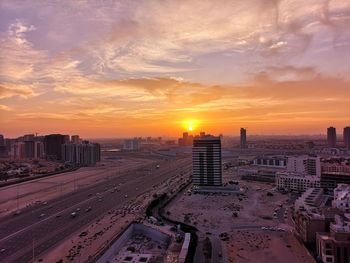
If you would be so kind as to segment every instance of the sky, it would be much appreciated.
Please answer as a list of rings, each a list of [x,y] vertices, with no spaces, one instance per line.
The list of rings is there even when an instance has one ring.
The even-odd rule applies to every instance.
[[[327,126],[334,126],[340,131],[350,124],[350,0],[344,0],[210,0],[130,0],[126,1],[108,0],[35,0],[0,0],[0,132],[9,138],[28,133],[46,134],[51,133],[78,134],[85,137],[177,136],[191,125],[195,132],[204,131],[215,134],[238,135],[240,126],[247,128],[249,134],[314,134],[325,133]]]

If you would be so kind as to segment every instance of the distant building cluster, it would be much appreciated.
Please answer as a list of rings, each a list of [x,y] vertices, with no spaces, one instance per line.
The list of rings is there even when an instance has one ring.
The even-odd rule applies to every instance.
[[[86,166],[90,166],[96,164],[96,162],[100,161],[100,145],[96,143],[91,143],[81,140],[78,135],[68,136],[70,135],[53,134],[42,136],[37,136],[33,134],[26,134],[26,135],[13,139],[6,138],[6,140],[3,135],[0,135],[0,157],[7,157],[13,160],[38,159],[44,159],[52,161],[68,162],[75,165]]]
[[[188,132],[184,132],[182,138],[179,138],[178,141],[178,145],[181,146],[191,146],[193,145],[193,141],[194,139],[193,135],[189,135],[189,133]]]
[[[125,139],[123,143],[123,150],[128,151],[139,151],[140,149],[140,147],[141,143],[139,138],[136,138],[132,139]]]
[[[101,152],[100,145],[97,143],[91,143],[88,141],[83,141],[80,143],[66,143],[62,145],[62,158],[64,162],[67,162],[75,165],[84,166],[93,166],[98,162],[100,161],[100,150]]]

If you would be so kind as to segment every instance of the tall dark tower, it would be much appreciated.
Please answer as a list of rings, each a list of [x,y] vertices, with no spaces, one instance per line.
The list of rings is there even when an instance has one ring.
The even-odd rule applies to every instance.
[[[348,126],[349,127],[345,127],[343,131],[344,145],[345,148],[350,149],[350,127]]]
[[[192,178],[193,180],[193,184],[197,185],[218,186],[222,186],[222,178],[221,155],[221,142],[220,137],[216,137],[209,135],[203,135],[195,138],[193,142],[192,156],[193,168],[192,166],[193,172]]]
[[[330,128],[327,128],[327,142],[328,146],[333,148],[336,147],[336,128],[332,127],[328,127]]]
[[[242,149],[247,148],[247,142],[246,133],[246,129],[242,128],[240,130],[240,145]]]

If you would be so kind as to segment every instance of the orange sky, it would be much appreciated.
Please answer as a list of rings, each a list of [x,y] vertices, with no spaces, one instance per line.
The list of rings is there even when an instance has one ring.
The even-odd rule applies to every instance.
[[[323,134],[328,126],[336,126],[339,134],[344,126],[350,126],[350,2],[344,0],[328,1],[311,0],[307,2],[300,0],[263,1],[259,0],[235,1],[156,1],[71,1],[49,4],[45,1],[28,2],[7,0],[0,3],[0,133],[10,137],[35,132],[41,134],[54,133],[79,134],[83,137],[174,136],[181,134],[184,120],[196,120],[196,131],[204,130],[215,134],[238,135],[239,127],[247,127],[249,134]]]

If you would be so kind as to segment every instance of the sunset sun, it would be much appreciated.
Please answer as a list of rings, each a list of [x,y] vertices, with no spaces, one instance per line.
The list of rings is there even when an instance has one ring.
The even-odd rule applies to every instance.
[[[192,120],[192,119],[190,120],[184,120],[182,124],[183,129],[188,131],[191,132],[197,129],[198,127],[198,121],[196,120]]]

